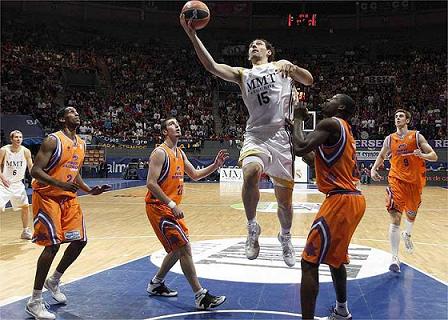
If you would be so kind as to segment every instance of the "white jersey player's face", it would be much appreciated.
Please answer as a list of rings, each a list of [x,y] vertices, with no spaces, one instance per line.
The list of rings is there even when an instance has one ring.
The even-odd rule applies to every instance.
[[[248,54],[248,60],[252,61],[252,62],[256,61],[265,60],[265,62],[268,62],[268,58],[272,53],[270,49],[269,51],[266,47],[266,43],[262,40],[256,39],[250,44]]]
[[[11,143],[14,147],[18,147],[21,146],[22,142],[23,142],[23,138],[22,134],[18,133],[14,133],[12,137],[11,138]]]

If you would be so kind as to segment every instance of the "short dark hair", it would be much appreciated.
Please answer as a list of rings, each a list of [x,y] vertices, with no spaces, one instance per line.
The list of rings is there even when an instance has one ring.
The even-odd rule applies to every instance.
[[[341,104],[345,106],[345,110],[347,114],[351,115],[355,113],[356,109],[356,106],[354,100],[349,96],[345,94],[339,94],[338,96],[340,100]]]
[[[163,134],[163,130],[166,130],[168,121],[173,119],[177,119],[173,117],[168,117],[170,118],[167,118],[163,120],[162,119],[161,125],[161,129],[160,129],[162,134]]]
[[[61,107],[58,111],[56,117],[57,115],[57,120],[59,125],[62,125],[60,121],[60,119],[64,118],[66,111],[68,107]]]
[[[401,112],[405,114],[406,119],[407,119],[411,120],[411,116],[412,117],[410,112],[404,109],[397,109],[394,113],[394,117],[397,113]]]
[[[253,40],[249,45],[255,41],[256,40],[260,40],[264,42],[267,49],[271,51],[271,55],[268,58],[268,62],[271,62],[275,60],[275,53],[276,55],[275,47],[268,41],[262,38],[257,38]]]

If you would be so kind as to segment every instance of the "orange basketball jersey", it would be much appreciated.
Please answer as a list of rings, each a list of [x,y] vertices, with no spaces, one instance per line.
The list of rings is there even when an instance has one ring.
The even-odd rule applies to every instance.
[[[417,156],[413,155],[414,150],[419,149],[418,138],[419,131],[409,130],[405,136],[401,137],[396,133],[389,135],[385,142],[389,144],[390,150],[390,160],[391,166],[389,174],[389,177],[393,177],[411,184],[416,184],[424,186],[426,181],[425,173],[426,175],[425,161]]]
[[[60,181],[69,182],[73,182],[78,174],[84,160],[85,152],[85,143],[77,134],[75,137],[77,141],[74,141],[65,135],[62,131],[58,131],[50,135],[55,138],[57,142],[57,146],[51,157],[47,167],[43,170],[53,178]],[[75,197],[76,193],[63,190],[40,182],[34,179],[32,184],[33,190],[39,192],[40,194],[55,197],[60,196]]]
[[[352,135],[350,126],[345,120],[335,117],[332,118],[340,123],[340,139],[336,144],[331,146],[323,145],[318,146],[316,150],[315,167],[318,190],[326,194],[333,190],[338,190],[357,191],[357,184],[359,181],[359,174],[357,166],[356,151],[355,141]]]
[[[164,151],[166,155],[165,159],[160,175],[158,179],[158,183],[161,188],[166,195],[178,205],[182,199],[184,179],[184,161],[182,153],[180,148],[176,147],[175,153],[164,143],[157,147]],[[151,204],[164,204],[154,196],[148,191],[145,199],[146,203]]]

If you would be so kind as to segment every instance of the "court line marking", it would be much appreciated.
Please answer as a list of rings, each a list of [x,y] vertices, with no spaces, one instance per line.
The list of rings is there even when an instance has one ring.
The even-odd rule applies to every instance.
[[[175,314],[165,315],[149,318],[144,320],[156,320],[174,318],[184,316],[195,315],[206,314],[229,313],[257,313],[264,314],[279,315],[290,316],[299,318],[302,318],[302,315],[288,312],[277,311],[263,310],[240,310],[233,309],[229,310],[224,310],[204,311],[200,311],[180,313]],[[314,319],[320,320],[326,318],[315,317]]]
[[[105,271],[121,266],[128,263],[132,263],[132,262],[151,256],[147,254],[142,256],[132,259],[120,264],[115,264],[109,267],[105,268],[99,270],[77,278],[71,280],[66,282],[61,282],[60,286],[62,287],[66,285],[86,278]],[[8,304],[10,304],[26,298],[30,297],[30,295],[23,295],[25,296],[11,297],[0,301],[0,307],[2,307]],[[47,291],[47,289],[43,288],[43,292]]]

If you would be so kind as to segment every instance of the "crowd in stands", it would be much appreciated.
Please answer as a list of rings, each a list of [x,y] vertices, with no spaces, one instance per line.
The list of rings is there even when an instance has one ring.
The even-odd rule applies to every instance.
[[[166,46],[161,40],[139,44],[131,43],[127,44],[108,37],[95,36],[81,49],[61,45],[64,31],[57,32],[46,26],[35,27],[30,32],[24,24],[8,23],[2,28],[1,101],[3,113],[18,114],[30,114],[39,120],[47,132],[55,129],[57,109],[62,106],[75,106],[84,120],[79,133],[119,137],[123,139],[140,138],[160,141],[160,119],[172,116],[179,120],[186,138],[193,141],[209,139],[241,139],[248,114],[237,90],[217,94],[223,82],[210,75],[198,62],[192,47]],[[354,134],[357,139],[382,139],[394,129],[393,112],[399,108],[407,109],[413,113],[411,128],[417,128],[429,139],[446,139],[447,120],[446,109],[447,102],[446,51],[413,49],[404,50],[399,54],[371,57],[371,52],[364,47],[350,48],[340,53],[283,51],[279,58],[285,58],[312,71],[315,81],[311,88],[301,88],[306,91],[311,110],[319,110],[319,105],[327,98],[336,93],[347,93],[355,99],[358,109],[352,124]],[[93,73],[98,80],[98,85],[86,87],[71,85],[66,73],[67,69],[75,73]],[[246,56],[224,58],[217,53],[218,60],[234,65],[248,66]],[[217,127],[222,128],[222,132],[215,132]]]

